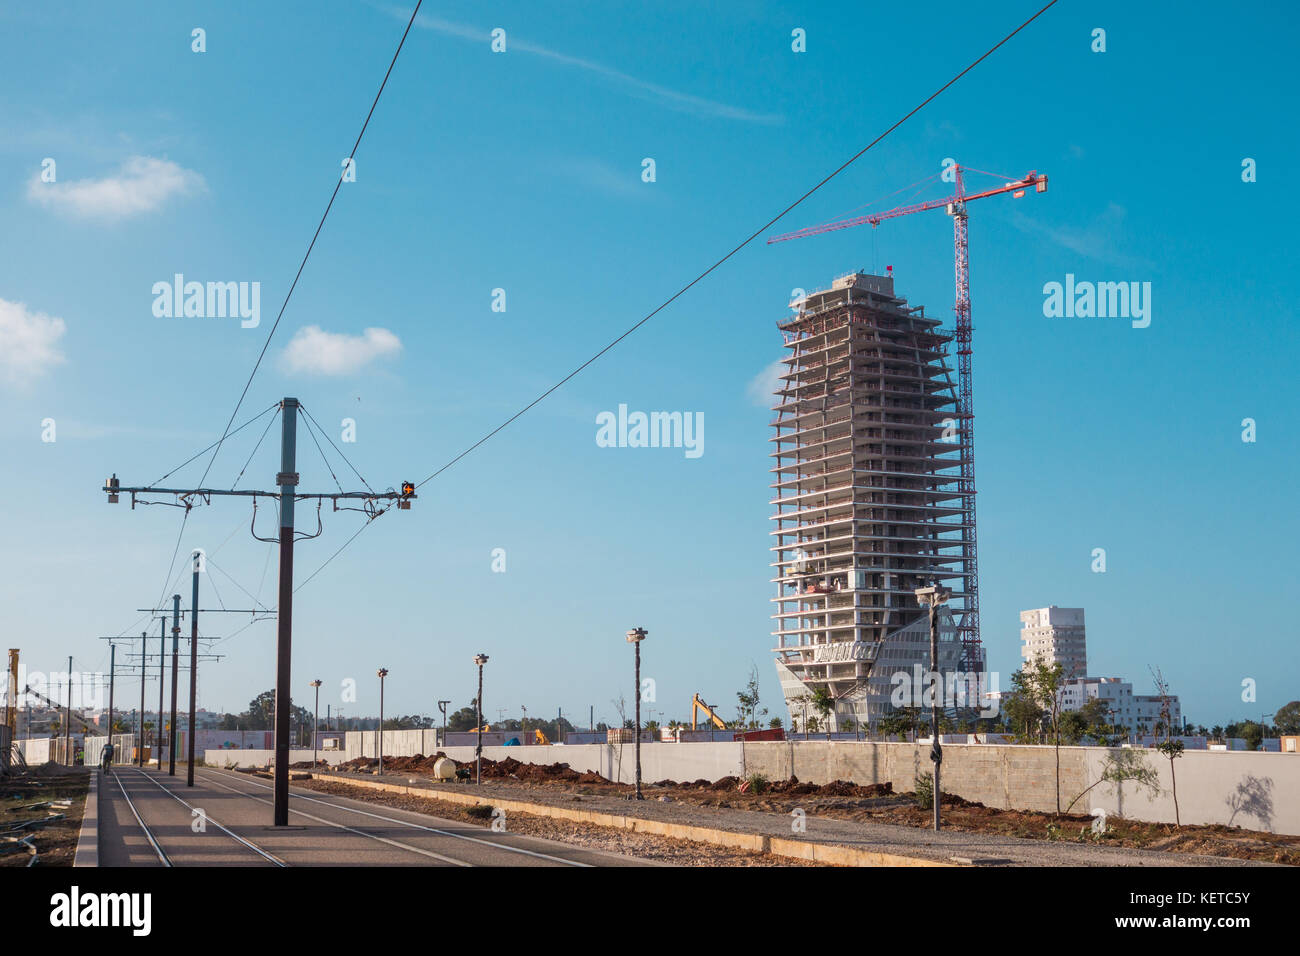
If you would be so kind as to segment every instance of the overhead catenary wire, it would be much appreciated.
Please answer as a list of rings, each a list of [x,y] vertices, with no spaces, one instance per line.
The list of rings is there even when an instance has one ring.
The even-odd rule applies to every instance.
[[[329,443],[367,489],[373,493],[373,489],[368,482],[359,472],[343,452],[338,447],[329,436],[328,432],[316,421],[307,408],[300,403],[299,410],[305,414],[312,422]]]
[[[185,461],[145,487],[152,487],[174,474],[219,444],[219,442],[215,442],[196,453]],[[232,436],[270,412],[279,408],[280,403],[276,402],[255,416],[249,419],[232,431],[226,437]]]
[[[255,602],[253,603],[268,613],[272,611],[256,597],[245,588],[227,571],[214,563],[209,559],[206,564],[221,574],[246,596]],[[210,583],[212,581],[211,576],[209,576]]]
[[[340,173],[328,202],[260,352],[220,438],[212,445],[180,466],[184,466],[210,449],[213,453],[197,486],[203,485],[226,439],[233,433],[231,428],[280,323],[344,181]],[[376,108],[422,4],[422,0],[417,0],[409,20],[348,157],[354,159]],[[182,520],[173,554],[164,580],[170,576],[188,520],[189,510],[187,506]],[[178,468],[154,482],[155,486]],[[165,584],[158,603],[160,603],[167,590]],[[278,402],[272,408],[280,407]]]
[[[269,419],[267,425],[254,448],[232,484],[231,490],[235,490],[239,480],[243,477],[249,465],[264,441],[271,428],[278,419],[282,410],[278,402],[275,407],[277,409],[276,414]]]
[[[325,455],[316,436],[315,430],[312,426],[312,421],[308,415],[303,420],[307,431],[320,455],[321,459],[339,491],[342,495],[343,490],[331,464]]]
[[[275,319],[239,397],[221,438],[217,443],[200,484],[206,479],[234,420],[262,363],[327,219],[344,181],[343,174],[339,174],[326,207],[320,219]],[[354,161],[365,133],[420,9],[423,0],[417,0],[410,18],[351,150],[347,155],[350,160]]]
[[[462,460],[531,410],[618,345],[696,285],[706,278],[869,151],[987,59],[1056,4],[1058,0],[1048,2],[867,144],[709,266],[675,293],[534,399],[418,483],[417,488],[425,485]],[[294,592],[305,586],[354,541],[371,522],[367,522],[303,582]]]
[[[1009,41],[1059,1],[1051,1],[1014,29],[865,146],[766,222],[670,297],[521,409],[421,481],[417,487],[422,486],[461,460],[525,414],[612,349],[729,260],[842,172]]]

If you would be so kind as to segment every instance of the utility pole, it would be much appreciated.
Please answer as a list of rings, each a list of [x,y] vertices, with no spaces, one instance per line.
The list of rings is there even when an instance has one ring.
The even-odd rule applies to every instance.
[[[198,637],[198,614],[199,592],[200,552],[196,551],[192,553],[193,566],[192,583],[192,599],[190,653],[190,678],[187,753],[187,787],[194,787],[195,763],[195,739],[197,735],[196,720],[197,671],[198,659],[197,649]]]
[[[160,616],[160,651],[159,674],[160,683],[157,724],[155,728],[154,745],[160,773],[162,768],[162,754],[161,745],[164,713],[163,708],[165,681],[165,674],[164,670],[166,657],[165,642],[166,622],[165,611]]]
[[[113,726],[115,691],[115,644],[110,644],[110,695],[107,734],[109,746],[112,744],[113,736]]]
[[[317,765],[317,749],[319,718],[319,691],[322,684],[322,680],[316,679],[309,684],[314,688],[315,692],[314,721],[312,730],[313,756],[312,768],[314,773]]]
[[[386,668],[381,668],[377,671],[377,675],[380,679],[380,695],[379,718],[377,730],[378,775],[382,777],[383,769],[383,722],[384,700],[384,681],[389,672]]]
[[[635,799],[639,801],[644,799],[642,793],[641,756],[640,750],[641,738],[640,706],[641,698],[640,663],[640,643],[647,637],[647,630],[638,627],[627,632],[626,640],[634,645],[635,655]]]
[[[73,658],[69,654],[68,663],[68,669],[66,686],[67,694],[65,729],[65,757],[66,765],[72,766],[74,762],[71,747],[71,692]]]
[[[296,428],[299,403],[297,399],[286,397],[282,403],[281,468],[276,477],[276,484],[279,488],[279,591],[277,627],[277,654],[274,734],[273,826],[288,826],[288,773],[290,742],[293,567],[295,489],[299,478],[296,468]]]
[[[168,774],[175,777],[175,757],[177,734],[177,706],[178,672],[179,616],[180,595],[176,593],[173,597],[173,618],[172,635],[173,639],[172,654],[172,671],[171,704],[168,739],[169,767]]]
[[[145,730],[144,725],[147,714],[145,710],[145,686],[148,674],[147,631],[141,634],[141,649],[138,655],[132,654],[128,657],[139,656],[139,675],[141,679],[140,704],[136,723],[127,731],[134,736],[139,752],[136,758],[127,759],[122,762],[137,763],[142,767],[144,763],[143,756]],[[197,661],[220,660],[222,655],[209,654],[197,655]],[[115,652],[115,642],[121,639],[120,635],[99,638],[110,642],[110,648]],[[110,711],[114,710],[113,704],[112,677],[110,687]],[[136,609],[156,614],[160,613],[157,609],[149,608]],[[194,653],[192,653],[190,667],[192,671],[196,665]],[[115,747],[115,756],[122,752]],[[161,724],[162,717],[160,712],[159,719]],[[194,756],[191,752],[191,764]],[[133,675],[134,671],[126,672]]]
[[[475,752],[476,760],[476,785],[481,785],[482,730],[482,723],[483,719],[482,710],[483,666],[488,660],[488,655],[480,653],[475,656],[474,661],[478,667],[478,693],[476,699],[476,720],[477,744]]]
[[[932,746],[930,756],[933,765],[932,788],[933,828],[936,833],[941,829],[940,806],[941,802],[940,775],[942,759],[942,750],[939,738],[939,704],[940,700],[938,646],[938,608],[950,598],[952,592],[935,585],[915,590],[918,604],[928,605],[930,638],[931,701],[931,738]]]
[[[142,632],[141,639],[141,661],[140,674],[141,678],[140,705],[137,722],[138,726],[138,735],[136,741],[138,766],[143,770],[144,760],[144,731],[145,687],[147,675],[146,660],[146,648],[147,632]]]
[[[288,826],[288,771],[290,740],[293,570],[294,507],[297,500],[316,499],[319,510],[325,498],[331,500],[337,511],[339,500],[361,501],[363,511],[370,520],[385,512],[391,504],[379,508],[378,502],[395,503],[399,510],[409,510],[411,501],[417,497],[413,482],[401,482],[400,491],[375,492],[297,493],[299,475],[296,470],[296,427],[300,400],[286,396],[281,402],[281,468],[275,479],[278,491],[232,490],[211,488],[173,489],[144,486],[122,487],[115,474],[106,481],[102,490],[107,493],[109,503],[117,502],[122,491],[130,494],[133,509],[139,495],[172,495],[188,511],[197,501],[209,505],[213,496],[253,497],[255,519],[257,498],[277,498],[279,503],[279,535],[277,539],[258,538],[279,544],[279,587],[276,679],[273,799],[273,825]]]
[[[198,597],[199,575],[202,571],[201,550],[196,550],[192,553],[193,569],[192,604],[189,612],[191,616],[190,657],[189,669],[190,680],[188,712],[187,761],[187,786],[193,787],[197,726],[196,706],[197,694],[197,668],[200,660],[217,660],[221,655],[204,654],[201,658],[197,650],[198,635],[197,613],[246,613],[254,615],[272,613],[265,608],[245,609],[198,609]],[[174,745],[177,722],[176,710],[177,648],[178,622],[174,622],[173,662],[172,739]],[[174,595],[174,619],[178,613],[183,617],[186,612],[178,610],[179,595]],[[158,609],[137,608],[137,610],[158,613]],[[174,772],[174,758],[172,758],[173,776]]]

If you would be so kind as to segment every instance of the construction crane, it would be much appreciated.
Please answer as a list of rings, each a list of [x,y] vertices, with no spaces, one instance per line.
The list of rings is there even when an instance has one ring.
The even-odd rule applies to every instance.
[[[697,729],[697,712],[702,711],[718,729],[726,729],[726,723],[714,711],[708,704],[703,701],[698,694],[693,695],[692,708],[692,730]]]
[[[81,724],[84,732],[94,735],[102,735],[104,731],[96,725],[69,708],[68,712],[71,718]],[[60,713],[66,708],[60,704],[28,686],[24,692],[31,695],[44,703],[50,708]]]
[[[958,411],[961,439],[958,490],[963,512],[961,535],[963,570],[965,574],[965,602],[962,618],[957,628],[962,645],[962,671],[978,675],[980,668],[980,633],[974,461],[974,421],[971,365],[972,339],[967,222],[967,205],[970,201],[1008,193],[1019,199],[1031,188],[1040,194],[1047,190],[1048,176],[1032,170],[1019,180],[1007,181],[1001,186],[973,193],[966,193],[962,165],[954,163],[947,167],[954,173],[955,192],[947,197],[816,225],[769,238],[768,244],[830,232],[866,224],[876,227],[882,221],[942,207],[953,218],[954,232],[956,301],[954,306],[959,378]],[[985,175],[997,175],[972,169]]]

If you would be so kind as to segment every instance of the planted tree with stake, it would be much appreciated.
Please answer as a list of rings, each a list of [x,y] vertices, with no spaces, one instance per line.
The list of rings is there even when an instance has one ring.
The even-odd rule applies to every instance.
[[[1169,760],[1171,777],[1171,793],[1174,801],[1176,826],[1181,826],[1176,786],[1175,761],[1184,753],[1184,743],[1181,739],[1175,740],[1170,729],[1172,705],[1168,691],[1168,685],[1159,668],[1155,668],[1152,673],[1157,694],[1161,700],[1161,724],[1165,729],[1165,739],[1156,745],[1156,749]]]
[[[1060,781],[1061,710],[1061,692],[1064,681],[1063,666],[1058,662],[1050,665],[1039,659],[1026,666],[1022,672],[1021,685],[1042,713],[1054,746],[1055,764],[1056,814],[1061,814]],[[1014,685],[1018,675],[1012,675]]]
[[[828,688],[824,685],[820,685],[813,689],[811,697],[811,703],[818,716],[819,723],[824,726],[827,740],[830,740],[831,726],[830,717],[834,707],[834,700]]]

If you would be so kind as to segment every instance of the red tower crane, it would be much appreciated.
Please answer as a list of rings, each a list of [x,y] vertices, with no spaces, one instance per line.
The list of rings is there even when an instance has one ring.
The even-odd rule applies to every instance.
[[[1031,170],[1021,179],[973,194],[965,191],[962,165],[953,163],[955,193],[946,198],[902,206],[883,212],[842,219],[771,237],[768,244],[825,233],[869,223],[874,227],[884,220],[942,207],[953,218],[954,230],[956,299],[955,306],[955,337],[957,345],[959,379],[958,416],[961,423],[961,458],[958,489],[962,504],[962,553],[966,595],[962,618],[957,628],[962,644],[962,669],[967,673],[978,673],[979,669],[980,631],[974,464],[974,422],[971,368],[972,336],[967,225],[967,202],[1010,192],[1019,199],[1031,188],[1040,193],[1047,191],[1048,177]]]

